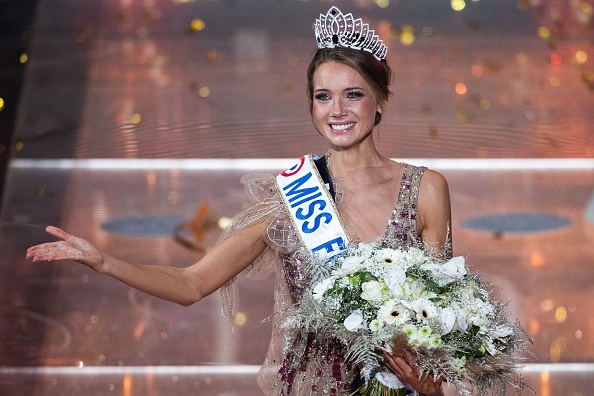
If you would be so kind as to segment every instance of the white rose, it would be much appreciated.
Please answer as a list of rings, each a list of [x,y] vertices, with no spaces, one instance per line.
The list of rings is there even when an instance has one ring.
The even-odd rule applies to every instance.
[[[349,273],[353,273],[360,269],[362,267],[362,263],[364,259],[363,257],[357,256],[351,256],[346,258],[345,258],[342,263],[341,268],[344,272]]]
[[[344,325],[347,330],[350,331],[355,331],[359,329],[364,327],[363,324],[363,316],[360,310],[358,309],[354,311],[344,320]]]
[[[362,291],[361,298],[362,298],[368,301],[380,301],[382,297],[382,288],[380,283],[376,281],[368,281],[370,282],[365,282],[361,285]]]

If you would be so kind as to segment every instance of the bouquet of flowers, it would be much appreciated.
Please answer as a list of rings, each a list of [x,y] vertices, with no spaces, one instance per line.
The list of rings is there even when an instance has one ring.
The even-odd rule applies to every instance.
[[[494,299],[478,276],[469,274],[463,257],[456,257],[448,261],[435,259],[421,249],[413,247],[405,251],[392,249],[379,244],[358,244],[348,250],[347,255],[327,263],[312,262],[305,266],[310,280],[310,292],[292,315],[293,323],[310,330],[328,332],[341,341],[347,349],[347,361],[359,367],[366,383],[358,391],[363,395],[405,395],[404,385],[383,367],[381,349],[397,354],[410,350],[423,376],[431,373],[436,377],[443,376],[447,382],[456,386],[463,395],[471,395],[468,383],[482,395],[489,389],[497,390],[503,395],[508,384],[514,386],[518,393],[529,387],[517,372],[518,359],[514,354],[524,349],[528,337],[519,324],[509,322],[504,313],[504,304]]]

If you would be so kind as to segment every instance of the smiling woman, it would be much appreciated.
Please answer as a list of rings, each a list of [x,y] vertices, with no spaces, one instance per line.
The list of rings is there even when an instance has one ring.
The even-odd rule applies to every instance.
[[[32,246],[26,256],[34,261],[74,260],[149,294],[186,306],[195,303],[222,287],[230,313],[234,313],[234,277],[243,272],[266,274],[272,270],[277,274],[278,285],[275,296],[277,315],[272,316],[273,333],[268,353],[259,377],[260,388],[268,395],[305,395],[324,393],[336,394],[363,392],[361,368],[349,358],[343,342],[326,331],[312,332],[284,321],[287,311],[303,302],[312,292],[312,286],[304,276],[306,262],[322,260],[331,264],[334,256],[344,254],[348,247],[360,242],[376,243],[404,251],[414,246],[423,248],[440,259],[451,258],[449,227],[451,220],[448,186],[442,175],[424,168],[392,161],[378,150],[373,139],[390,96],[391,71],[385,60],[387,48],[368,25],[333,7],[316,21],[316,36],[319,48],[308,69],[308,91],[313,125],[325,139],[329,150],[323,158],[305,154],[293,168],[275,176],[249,175],[244,180],[255,204],[236,217],[217,246],[209,250],[199,261],[185,268],[136,264],[123,261],[102,252],[87,241],[51,226],[46,230],[61,241]],[[422,394],[443,395],[441,373],[422,373],[414,357],[402,349],[385,355],[385,365],[401,383]],[[378,284],[370,293],[382,291]]]

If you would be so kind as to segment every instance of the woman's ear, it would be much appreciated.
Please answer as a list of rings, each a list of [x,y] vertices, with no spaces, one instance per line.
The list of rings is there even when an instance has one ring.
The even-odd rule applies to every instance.
[[[385,100],[384,102],[380,102],[377,107],[375,116],[374,125],[375,126],[379,124],[382,118],[382,115],[384,110],[387,103]]]

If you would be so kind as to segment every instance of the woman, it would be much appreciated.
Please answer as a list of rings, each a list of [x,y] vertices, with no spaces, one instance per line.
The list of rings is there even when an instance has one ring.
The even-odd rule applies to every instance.
[[[276,307],[271,344],[258,381],[265,393],[273,395],[338,394],[348,392],[356,379],[357,369],[344,364],[344,347],[323,335],[300,336],[281,326],[284,310],[299,302],[307,286],[300,276],[301,251],[303,247],[326,254],[355,241],[367,242],[382,241],[392,246],[406,249],[410,244],[419,243],[446,256],[450,255],[448,232],[450,217],[449,191],[445,179],[436,172],[392,161],[379,153],[374,142],[374,136],[387,105],[392,72],[385,61],[385,45],[370,31],[365,31],[373,41],[354,40],[352,31],[346,32],[344,21],[353,18],[333,7],[315,23],[319,49],[308,67],[308,91],[311,115],[315,128],[329,142],[326,157],[311,161],[337,203],[324,201],[324,194],[304,184],[311,181],[308,174],[300,176],[306,157],[295,167],[276,177],[252,177],[244,180],[257,202],[254,206],[238,216],[221,241],[198,262],[186,268],[147,266],[123,262],[99,251],[88,242],[51,226],[46,231],[62,240],[29,248],[26,256],[34,261],[74,260],[149,294],[184,305],[192,304],[222,287],[228,297],[234,298],[232,279],[243,271],[265,271],[273,265],[279,286],[275,295]],[[409,352],[400,357],[385,354],[386,365],[401,381],[421,394],[442,395],[441,380],[421,376]],[[311,249],[306,239],[318,232],[318,226],[332,223],[331,217],[343,236],[324,244],[314,235]],[[303,221],[300,232],[293,226]]]

